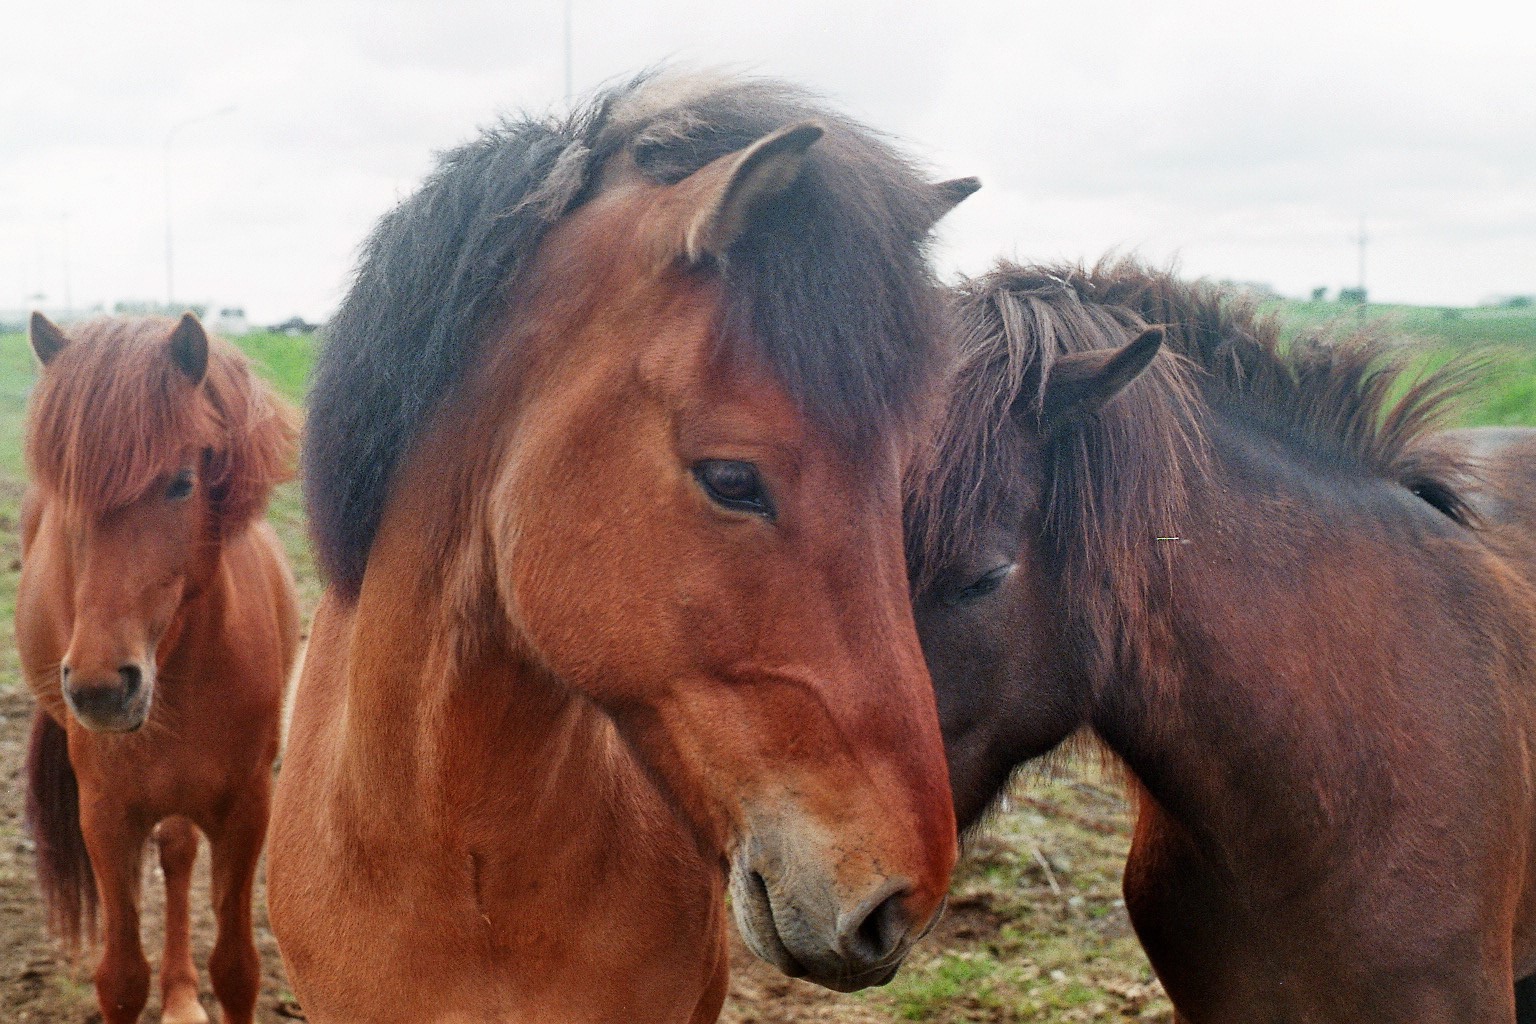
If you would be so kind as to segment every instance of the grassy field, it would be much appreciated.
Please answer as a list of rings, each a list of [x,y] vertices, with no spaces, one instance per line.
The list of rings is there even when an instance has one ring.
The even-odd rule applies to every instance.
[[[760,964],[741,964],[724,1018],[731,1024],[819,1022],[862,1024],[895,1021],[1168,1021],[1169,1008],[1132,936],[1119,895],[1120,872],[1129,838],[1129,809],[1118,789],[1089,764],[1068,763],[1051,775],[1024,780],[988,836],[976,842],[957,877],[946,922],[889,988],[842,997],[779,977]],[[1469,351],[1492,350],[1503,366],[1471,396],[1463,420],[1475,424],[1536,424],[1536,312],[1524,310],[1371,307],[1392,330],[1428,345],[1427,363]],[[24,337],[0,334],[0,526],[4,531],[0,570],[0,720],[0,768],[13,780],[21,757],[16,733],[28,700],[19,681],[11,633],[18,565],[15,526],[24,473],[21,451],[24,405],[35,371]],[[87,970],[58,965],[37,937],[35,907],[0,905],[0,929],[29,929],[28,935],[0,945],[0,957],[27,957],[26,963],[0,964],[0,1015],[42,1022],[83,1021],[91,1012]],[[312,354],[310,339],[256,333],[239,340],[264,376],[293,401],[301,401]],[[271,516],[293,558],[307,616],[320,592],[304,535],[297,485],[287,485],[272,504]],[[30,898],[30,876],[14,805],[0,816],[0,900],[21,904]],[[1290,303],[1279,308],[1293,330],[1356,315],[1353,309],[1330,303]],[[260,1020],[274,1022],[292,1015],[273,955],[268,957],[278,980],[263,998]],[[45,994],[27,1003],[19,993],[22,985],[44,986]]]
[[[1457,308],[1384,305],[1367,307],[1366,318],[1405,341],[1427,347],[1426,365],[1437,365],[1456,355],[1471,353],[1487,354],[1491,361],[1482,385],[1468,397],[1461,423],[1467,426],[1507,426],[1536,424],[1536,309],[1500,307]],[[1289,334],[1318,327],[1349,327],[1360,323],[1358,307],[1341,307],[1338,303],[1285,301],[1274,304]]]

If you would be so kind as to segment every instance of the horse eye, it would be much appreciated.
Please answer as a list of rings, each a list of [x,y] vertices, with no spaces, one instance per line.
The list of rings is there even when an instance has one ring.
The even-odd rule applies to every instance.
[[[174,501],[186,498],[191,492],[193,488],[193,473],[189,470],[184,470],[175,476],[165,492],[166,499]]]
[[[767,495],[757,468],[750,462],[726,460],[705,460],[695,464],[692,469],[693,475],[710,499],[719,506],[732,510],[750,512],[772,520],[776,513]]]
[[[945,593],[941,598],[943,605],[954,607],[970,603],[996,591],[1016,567],[1012,564],[1006,564],[994,568],[965,587]]]

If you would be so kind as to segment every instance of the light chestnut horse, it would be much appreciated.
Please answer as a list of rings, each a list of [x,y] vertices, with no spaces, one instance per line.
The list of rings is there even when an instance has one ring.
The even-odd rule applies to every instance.
[[[885,982],[939,911],[957,848],[942,745],[907,595],[900,490],[943,351],[941,300],[922,251],[931,224],[975,183],[929,184],[871,133],[776,83],[663,76],[614,90],[565,123],[513,122],[448,155],[435,175],[379,225],[329,337],[314,379],[304,473],[318,553],[331,581],[316,618],[277,796],[269,873],[270,914],[295,991],[312,1021],[704,1022],[716,1019],[727,982],[724,887],[729,874],[736,919],[753,949],[785,971],[845,990]]]
[[[207,335],[196,319],[100,319],[66,333],[34,313],[29,340],[43,367],[29,407],[26,450],[32,482],[23,511],[23,568],[17,597],[16,632],[24,677],[37,698],[27,770],[29,823],[36,841],[38,870],[53,929],[72,947],[95,936],[98,905],[105,945],[94,978],[105,1024],[136,1022],[147,1002],[151,973],[140,942],[140,869],[147,840],[155,837],[166,885],[166,939],[160,975],[165,1022],[205,1022],[190,945],[189,890],[200,830],[210,839],[217,935],[208,970],[227,1024],[251,1022],[261,972],[252,932],[252,885],[266,829],[283,688],[296,656],[299,624],[291,577],[275,535],[260,517],[272,487],[290,475],[297,435],[293,411],[253,376],[242,354]]]

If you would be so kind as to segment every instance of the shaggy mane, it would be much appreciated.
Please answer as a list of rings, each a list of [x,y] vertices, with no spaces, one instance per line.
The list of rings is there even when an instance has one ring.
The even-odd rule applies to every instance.
[[[719,270],[724,283],[719,336],[755,346],[805,412],[851,445],[907,417],[939,357],[940,301],[922,247],[935,213],[935,193],[922,176],[880,138],[787,85],[770,81],[682,75],[647,75],[603,93],[565,119],[513,118],[445,156],[421,189],[384,217],[364,246],[354,284],[331,324],[314,377],[303,471],[314,540],[323,572],[346,593],[359,586],[396,464],[496,331],[546,230],[592,195],[610,161],[627,156],[650,181],[669,184],[789,123],[815,119],[827,129],[790,192],[735,245]]]
[[[198,400],[190,400],[184,377],[168,354],[167,344],[177,322],[163,318],[102,318],[69,329],[67,344],[38,377],[28,408],[25,454],[32,481],[77,513],[94,516],[133,503],[181,467],[188,446],[205,450],[201,476],[225,532],[235,532],[262,512],[273,486],[291,477],[297,437],[297,413],[252,374],[244,354],[210,335],[207,374],[197,390]]]
[[[1147,539],[1176,534],[1193,479],[1207,468],[1203,423],[1212,408],[1227,409],[1257,423],[1301,456],[1398,483],[1456,521],[1469,526],[1473,516],[1464,494],[1470,471],[1460,454],[1431,442],[1480,364],[1460,361],[1412,380],[1412,354],[1369,328],[1336,336],[1313,332],[1282,345],[1277,318],[1260,314],[1255,300],[1207,282],[1187,282],[1127,259],[1094,265],[1002,266],[988,275],[962,283],[953,295],[961,346],[944,424],[909,501],[909,558],[915,586],[923,588],[955,553],[973,544],[1008,497],[1024,457],[1022,432],[1010,427],[1010,415],[1022,410],[1038,414],[1053,362],[1065,354],[1127,345],[1145,326],[1164,326],[1165,349],[1142,376],[1096,416],[1050,441],[1046,528],[1058,547],[1084,548],[1080,559],[1061,556],[1065,573],[1085,575],[1075,583],[1091,588],[1092,573],[1112,572],[1137,601],[1146,587]]]

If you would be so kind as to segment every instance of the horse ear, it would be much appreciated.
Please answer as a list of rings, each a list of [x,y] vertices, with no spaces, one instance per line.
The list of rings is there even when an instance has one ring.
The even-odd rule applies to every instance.
[[[68,340],[57,325],[39,311],[34,311],[31,315],[29,325],[29,340],[31,347],[41,364],[48,365],[68,344]]]
[[[808,149],[825,133],[822,127],[812,121],[779,128],[742,150],[714,160],[679,183],[699,190],[683,234],[684,256],[693,265],[723,258],[732,244],[743,234],[754,216],[789,189],[802,173]]]
[[[208,340],[204,328],[194,313],[184,313],[172,334],[168,344],[169,354],[177,366],[194,385],[200,383],[206,374],[208,361]]]
[[[978,178],[971,176],[939,182],[930,186],[930,219],[925,228],[930,229],[947,214],[981,187],[981,182]]]
[[[1165,333],[1159,326],[1144,331],[1132,342],[1122,348],[1070,354],[1057,359],[1052,366],[1045,387],[1041,417],[1044,430],[1048,433],[1087,417],[1105,406],[1148,367],[1163,343]]]

